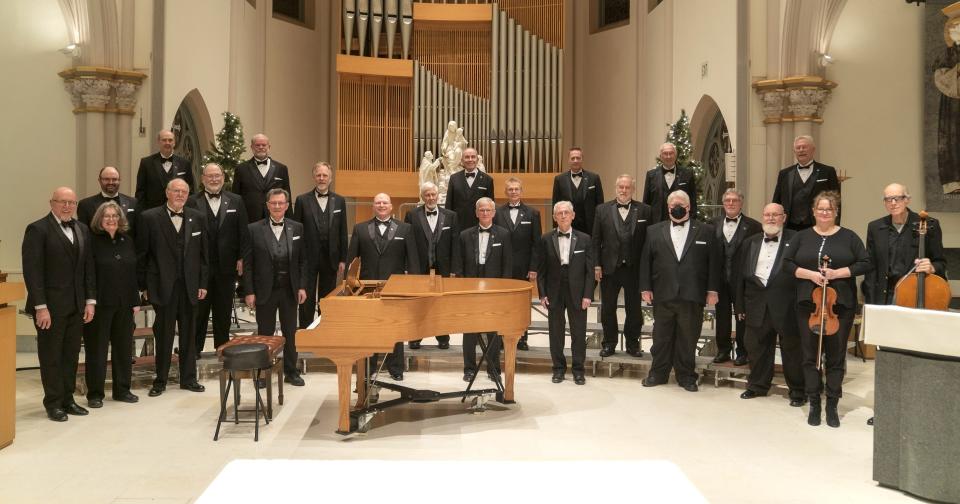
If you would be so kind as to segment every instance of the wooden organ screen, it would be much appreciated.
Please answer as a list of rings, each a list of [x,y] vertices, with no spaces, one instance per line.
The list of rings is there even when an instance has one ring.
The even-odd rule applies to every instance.
[[[344,170],[409,171],[416,165],[411,148],[412,140],[411,117],[411,79],[369,75],[339,74],[339,87],[337,167]]]

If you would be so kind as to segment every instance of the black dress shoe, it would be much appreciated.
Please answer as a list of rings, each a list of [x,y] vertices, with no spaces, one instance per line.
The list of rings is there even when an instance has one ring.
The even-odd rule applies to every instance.
[[[658,382],[649,377],[645,377],[641,382],[642,386],[645,387],[652,387],[657,386],[662,384]]]
[[[88,399],[88,407],[93,408],[102,408],[103,404],[103,400],[101,399]]]
[[[750,389],[746,389],[740,396],[741,399],[752,399],[758,397],[764,396],[767,394],[763,394]]]
[[[712,361],[714,363],[722,363],[727,362],[731,360],[730,355],[729,353],[723,353],[715,356]]]
[[[165,384],[153,384],[148,393],[148,397],[156,397],[162,394],[165,390]]]
[[[628,355],[638,358],[644,357],[644,353],[642,349],[636,348],[638,349],[628,349],[627,352]]]
[[[789,406],[794,407],[801,407],[806,404],[806,399],[804,398],[791,398],[790,401]]]
[[[586,382],[585,377],[583,374],[574,374],[574,383],[577,385],[585,385]]]
[[[743,366],[748,364],[749,363],[748,359],[746,355],[741,355],[743,356],[739,356],[734,360],[734,364],[737,366]]]
[[[205,392],[205,387],[197,382],[192,382],[190,383],[184,383],[180,384],[180,388],[186,390],[193,392]]]
[[[284,381],[294,386],[304,386],[305,382],[299,374],[293,374],[285,376]]]
[[[129,403],[135,403],[139,401],[139,397],[129,392],[121,394],[112,396],[115,401]]]
[[[560,383],[565,380],[564,379],[564,375],[563,373],[555,372],[552,377],[552,382],[555,383]]]
[[[66,413],[70,415],[85,416],[89,414],[89,411],[75,403],[71,403],[63,408]]]
[[[529,346],[527,342],[523,340],[519,340],[517,345],[517,349],[523,351],[527,351],[529,350]]]
[[[613,355],[616,353],[613,347],[604,347],[600,350],[599,355],[602,357],[608,357]]]
[[[420,349],[421,347],[421,343],[419,342],[411,341],[409,344],[409,348],[412,349]]]
[[[463,381],[465,382],[469,382],[474,379],[475,375],[475,371],[470,370],[466,370],[463,375]]]
[[[696,392],[699,390],[698,386],[696,382],[691,382],[680,386],[684,389],[689,392]]]
[[[391,378],[395,381],[403,381],[403,373],[391,373],[393,372],[389,373]]]
[[[68,420],[68,416],[64,409],[60,408],[51,408],[47,410],[47,415],[50,420],[57,422],[65,422]]]
[[[443,350],[449,349],[451,347],[450,346],[449,342],[439,342],[438,345],[438,349]]]

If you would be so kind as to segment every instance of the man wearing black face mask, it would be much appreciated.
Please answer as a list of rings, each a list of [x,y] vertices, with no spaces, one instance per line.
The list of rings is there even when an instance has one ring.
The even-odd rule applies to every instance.
[[[696,345],[701,331],[704,304],[717,304],[720,281],[720,265],[722,260],[718,242],[713,226],[690,218],[690,199],[686,192],[678,190],[669,194],[667,201],[670,220],[658,223],[649,227],[640,262],[640,288],[643,301],[653,304],[654,324],[653,345],[651,349],[653,360],[648,376],[642,382],[643,386],[650,387],[666,383],[673,366],[678,384],[687,391],[694,392],[698,390],[698,376],[694,369]]]

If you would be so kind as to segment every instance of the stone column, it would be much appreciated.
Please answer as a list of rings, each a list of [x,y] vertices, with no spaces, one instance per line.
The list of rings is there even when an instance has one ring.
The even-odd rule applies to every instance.
[[[823,122],[822,115],[826,104],[836,83],[817,76],[795,76],[782,79],[757,81],[752,84],[761,101],[767,134],[768,160],[779,160],[779,166],[785,166],[794,161],[792,147],[793,139],[800,135],[811,135],[816,142],[819,131],[818,125]]]

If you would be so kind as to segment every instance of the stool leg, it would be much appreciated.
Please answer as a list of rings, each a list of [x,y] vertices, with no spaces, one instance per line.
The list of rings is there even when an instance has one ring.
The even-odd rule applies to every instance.
[[[231,372],[231,379],[234,383],[234,400],[235,420],[235,424],[239,424],[239,410],[240,396],[239,392],[241,383],[239,377],[238,379],[232,370]]]
[[[260,388],[255,386],[255,391],[256,395],[255,402],[255,442],[258,442],[259,432],[259,423],[260,405],[261,401],[260,396]],[[256,380],[259,380],[260,376],[260,371],[258,368],[254,374]]]
[[[272,372],[268,367],[266,374],[266,385],[267,383],[266,391],[267,397],[266,414],[266,418],[269,419],[273,418],[272,401],[273,392],[272,391]],[[260,374],[261,370],[258,369],[257,373]]]
[[[221,406],[215,433],[214,440],[217,441],[222,421],[225,421],[226,411],[226,405],[228,394],[229,396],[230,383],[228,383],[224,389],[224,378],[222,371],[220,376],[221,386],[220,404]]]
[[[277,360],[275,365],[277,369],[278,385],[278,401],[280,405],[283,405],[284,398],[283,389],[284,378],[282,360]]]

